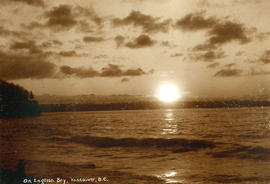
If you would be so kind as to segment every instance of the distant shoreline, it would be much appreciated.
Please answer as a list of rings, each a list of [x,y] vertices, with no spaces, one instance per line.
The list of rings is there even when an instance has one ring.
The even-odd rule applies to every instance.
[[[236,101],[233,100],[229,101],[190,101],[167,104],[158,102],[136,102],[114,103],[110,103],[96,104],[92,103],[84,104],[40,104],[40,108],[42,112],[66,112],[87,111],[102,111],[125,110],[131,110],[162,109],[166,109],[171,108],[171,109],[194,108],[227,108],[250,107],[265,107],[270,106],[270,101]]]

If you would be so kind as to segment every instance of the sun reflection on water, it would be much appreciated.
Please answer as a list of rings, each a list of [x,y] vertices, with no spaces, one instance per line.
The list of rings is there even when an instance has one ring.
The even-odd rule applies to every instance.
[[[176,175],[177,173],[174,171],[173,171],[163,174],[167,177],[172,177]]]
[[[175,120],[173,111],[171,110],[167,110],[165,114],[165,119],[164,117],[165,122],[164,126],[166,126],[162,129],[162,133],[163,135],[172,134],[176,134],[178,130],[178,126]]]
[[[180,183],[184,182],[184,180],[180,180],[175,178],[176,177],[178,173],[175,171],[169,171],[164,174],[157,176],[162,179],[167,183],[170,184],[176,183]]]

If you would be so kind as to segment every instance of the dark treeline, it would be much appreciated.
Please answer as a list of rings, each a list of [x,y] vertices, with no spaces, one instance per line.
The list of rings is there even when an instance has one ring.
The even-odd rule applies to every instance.
[[[122,103],[118,103],[96,104],[41,104],[40,107],[42,112],[60,112],[81,111],[90,111],[113,110],[130,110],[149,109],[153,109],[184,108],[222,108],[245,107],[251,107],[266,106],[270,106],[270,102],[268,101],[236,101],[232,100],[230,101],[196,101],[182,102],[170,104],[164,104],[157,102],[142,102]]]
[[[0,118],[7,117],[21,117],[32,116],[36,116],[40,115],[40,109],[38,103],[34,100],[34,96],[33,93],[28,91],[22,87],[2,80],[0,80]]]

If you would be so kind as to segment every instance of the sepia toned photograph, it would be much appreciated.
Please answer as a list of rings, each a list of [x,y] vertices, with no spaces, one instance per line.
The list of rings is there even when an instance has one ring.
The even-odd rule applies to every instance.
[[[270,183],[270,12],[270,0],[71,0],[0,0],[0,184],[265,184]]]

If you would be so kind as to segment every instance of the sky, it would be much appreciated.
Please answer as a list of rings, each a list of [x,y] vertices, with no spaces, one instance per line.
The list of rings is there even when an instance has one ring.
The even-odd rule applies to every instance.
[[[56,0],[1,0],[0,5],[0,78],[21,85],[39,95],[45,94],[56,95],[70,95],[93,94],[107,95],[114,94],[144,95],[148,96],[155,95],[159,87],[163,84],[171,83],[177,86],[182,96],[205,97],[269,97],[270,93],[270,0],[228,0],[224,1],[216,0]]]

